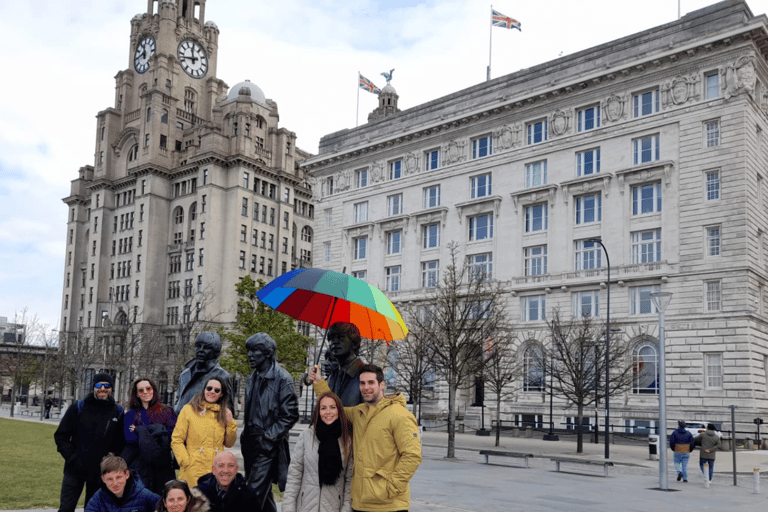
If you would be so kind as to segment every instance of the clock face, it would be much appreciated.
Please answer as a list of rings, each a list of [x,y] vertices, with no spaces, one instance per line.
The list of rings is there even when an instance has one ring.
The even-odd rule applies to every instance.
[[[154,37],[145,37],[137,46],[134,56],[134,67],[138,73],[144,73],[149,69],[151,56],[153,56],[156,50],[156,45]]]
[[[183,70],[189,75],[194,78],[201,78],[206,74],[208,66],[208,60],[204,49],[196,42],[192,40],[185,40],[179,45],[177,55]]]

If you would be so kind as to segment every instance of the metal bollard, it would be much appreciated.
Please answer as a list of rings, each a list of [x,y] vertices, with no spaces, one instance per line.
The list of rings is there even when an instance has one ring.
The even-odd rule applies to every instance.
[[[709,472],[709,462],[707,462],[703,464],[702,469],[704,480],[704,485],[705,489],[710,487]]]
[[[756,466],[753,470],[754,479],[753,480],[753,493],[755,494],[759,494],[760,492],[760,468]]]

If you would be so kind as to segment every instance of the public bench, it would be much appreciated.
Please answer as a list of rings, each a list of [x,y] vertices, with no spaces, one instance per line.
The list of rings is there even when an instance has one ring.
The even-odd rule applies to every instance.
[[[525,462],[525,467],[528,468],[529,466],[529,459],[534,457],[534,455],[529,453],[509,452],[505,451],[491,450],[482,450],[478,453],[485,456],[485,464],[489,464],[489,456],[496,456],[514,458],[523,458]]]
[[[593,466],[603,466],[604,472],[604,476],[607,477],[608,475],[608,468],[614,465],[612,461],[606,461],[586,459],[572,458],[558,457],[554,457],[549,459],[556,463],[556,471],[560,472],[560,464],[564,463],[581,464]]]

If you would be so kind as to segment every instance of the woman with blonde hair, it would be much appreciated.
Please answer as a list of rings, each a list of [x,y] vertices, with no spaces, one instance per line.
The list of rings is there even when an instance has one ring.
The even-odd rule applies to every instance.
[[[351,424],[344,413],[342,402],[336,394],[329,392],[320,396],[314,411],[310,427],[302,432],[292,451],[286,486],[281,507],[282,512],[352,512],[350,494],[353,464],[352,455],[352,433]]]
[[[227,389],[223,382],[216,378],[211,378],[207,382],[203,390],[194,396],[190,402],[182,408],[172,435],[171,446],[180,467],[179,479],[183,479],[192,487],[196,486],[198,478],[210,472],[215,456],[226,447],[233,447],[237,437],[237,423],[233,418],[233,412],[226,406],[228,402]]]

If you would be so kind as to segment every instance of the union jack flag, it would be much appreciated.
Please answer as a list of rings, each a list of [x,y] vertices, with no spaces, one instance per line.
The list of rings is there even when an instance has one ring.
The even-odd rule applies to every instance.
[[[496,26],[511,29],[515,28],[521,31],[521,23],[513,18],[506,16],[496,10],[492,10],[492,26]]]
[[[378,95],[381,93],[381,89],[380,89],[370,80],[359,74],[359,87],[371,93]]]

